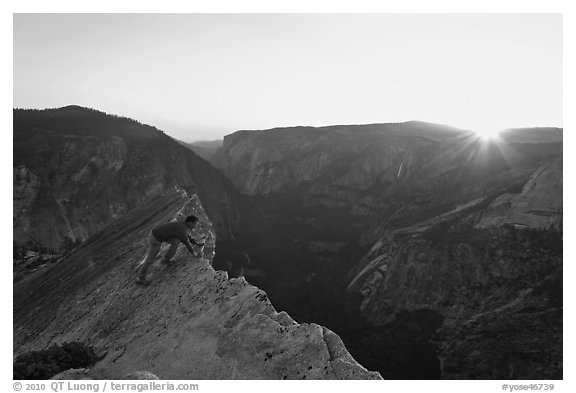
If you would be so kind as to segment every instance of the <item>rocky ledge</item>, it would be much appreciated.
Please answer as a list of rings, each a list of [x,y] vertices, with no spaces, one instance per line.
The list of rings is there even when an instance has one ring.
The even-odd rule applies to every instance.
[[[14,286],[14,356],[29,350],[43,349],[54,343],[78,341],[92,345],[105,356],[89,372],[90,377],[114,379],[138,370],[147,370],[162,379],[381,379],[380,373],[368,371],[353,359],[338,336],[327,328],[314,324],[297,324],[286,312],[277,312],[263,291],[251,285],[242,277],[229,279],[226,273],[213,270],[211,264],[214,253],[214,238],[212,229],[198,198],[189,199],[185,192],[176,190],[153,200],[147,205],[132,211],[89,240],[61,262],[47,270],[27,277]],[[208,239],[201,258],[195,258],[182,246],[170,266],[155,263],[148,276],[153,281],[147,288],[135,285],[136,269],[146,252],[147,233],[157,224],[182,217],[192,212],[202,217],[207,222],[197,234]]]

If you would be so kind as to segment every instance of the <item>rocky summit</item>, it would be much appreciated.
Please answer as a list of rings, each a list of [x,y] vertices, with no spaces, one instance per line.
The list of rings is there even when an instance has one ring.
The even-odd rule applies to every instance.
[[[214,270],[211,265],[215,246],[214,229],[197,196],[190,199],[184,190],[172,189],[152,198],[149,202],[127,213],[76,249],[61,262],[42,272],[30,275],[14,285],[14,355],[31,350],[41,349],[55,343],[77,341],[93,345],[102,358],[90,370],[81,372],[82,378],[98,378],[115,379],[144,370],[161,379],[380,379],[380,373],[368,371],[353,359],[338,336],[331,330],[313,323],[298,323],[284,312],[277,312],[263,291],[247,283],[243,277],[230,279],[225,272]],[[169,266],[156,263],[148,274],[152,283],[145,287],[135,285],[136,269],[146,252],[148,234],[155,225],[172,220],[178,220],[192,213],[202,218],[203,223],[196,236],[207,240],[201,258],[195,258],[182,246]]]

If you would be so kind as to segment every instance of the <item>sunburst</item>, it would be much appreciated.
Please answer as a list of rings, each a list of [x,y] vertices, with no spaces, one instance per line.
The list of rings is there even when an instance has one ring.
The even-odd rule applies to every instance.
[[[475,132],[482,140],[491,140],[498,139],[501,131],[503,131],[501,129],[493,127],[481,127],[483,128],[476,129]]]

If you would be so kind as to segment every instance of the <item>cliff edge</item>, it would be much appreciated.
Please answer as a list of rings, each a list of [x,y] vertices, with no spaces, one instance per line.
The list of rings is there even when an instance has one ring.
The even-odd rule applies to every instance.
[[[147,370],[162,379],[381,379],[380,373],[368,371],[353,359],[338,336],[327,328],[314,324],[298,324],[285,312],[277,312],[263,291],[247,283],[243,277],[229,279],[227,273],[213,270],[211,264],[214,253],[213,230],[197,197],[189,198],[184,191],[176,189],[153,199],[149,203],[126,214],[72,252],[64,261],[29,276],[14,286],[14,356],[29,350],[38,350],[55,343],[78,341],[93,345],[104,357],[90,371],[91,377],[113,379],[137,370]],[[156,225],[191,213],[203,217],[206,223],[198,232],[207,239],[202,258],[195,258],[182,246],[169,266],[159,264],[160,257],[148,273],[152,282],[147,288],[134,284],[138,263],[145,257],[148,233]]]

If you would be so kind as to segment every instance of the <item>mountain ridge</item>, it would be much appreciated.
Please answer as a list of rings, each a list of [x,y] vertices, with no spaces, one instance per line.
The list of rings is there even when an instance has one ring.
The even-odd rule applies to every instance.
[[[155,127],[144,125],[132,119],[109,115],[96,110],[75,106],[70,106],[59,109],[45,110],[14,110],[14,220],[15,244],[19,246],[38,247],[58,252],[85,240],[116,218],[149,198],[177,185],[201,196],[214,221],[221,240],[232,237],[243,205],[242,199],[228,180],[203,159]]]

